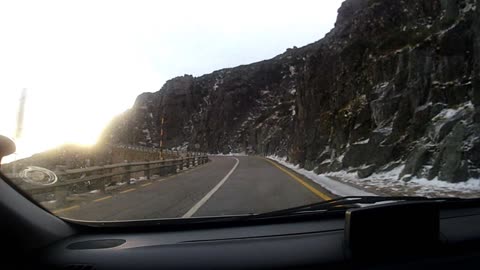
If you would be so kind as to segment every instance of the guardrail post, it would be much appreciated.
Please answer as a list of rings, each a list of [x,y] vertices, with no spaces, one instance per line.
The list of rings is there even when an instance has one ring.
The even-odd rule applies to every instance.
[[[98,182],[100,182],[100,186],[99,189],[101,193],[106,193],[106,188],[107,182],[111,182],[107,180],[109,178],[103,178],[103,179]]]
[[[57,187],[59,188],[55,188],[54,193],[55,193],[56,207],[61,207],[66,204],[66,200],[68,193],[67,188],[65,187]]]
[[[158,170],[158,174],[161,176],[170,174],[169,173],[169,169],[168,165],[170,161],[163,159],[162,159],[161,163],[157,164],[159,166]]]
[[[162,159],[160,163],[155,163],[154,165],[155,167],[159,166],[159,168],[157,168],[153,170],[155,174],[159,175],[157,176],[162,176],[164,172],[164,168],[160,167],[162,166],[167,162],[164,161]]]
[[[178,161],[174,159],[165,164],[167,166],[166,168],[166,172],[167,170],[168,174],[176,174],[178,170]]]
[[[106,191],[106,185],[112,182],[112,176],[107,176],[102,179],[101,178],[100,185],[100,191],[103,193],[107,192]],[[106,175],[111,173],[112,171],[111,169],[107,168],[106,167],[103,171],[103,174]]]
[[[151,178],[151,172],[150,168],[151,166],[149,162],[147,165],[146,163],[146,174],[147,180],[150,180]]]
[[[155,165],[160,166],[158,169],[157,167],[157,171],[156,169],[158,175],[161,176],[167,173],[166,172],[166,171],[164,167],[160,167],[168,163],[166,162],[168,161],[163,161],[163,160],[162,158],[162,162]]]
[[[126,165],[124,168],[125,172],[124,177],[124,181],[127,181],[128,184],[130,184],[131,175],[130,170],[131,166],[130,165]]]
[[[183,158],[178,158],[178,168],[177,172],[181,172],[183,169]]]

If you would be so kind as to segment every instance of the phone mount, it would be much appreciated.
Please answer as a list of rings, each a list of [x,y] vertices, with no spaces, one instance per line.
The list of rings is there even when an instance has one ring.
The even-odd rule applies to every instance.
[[[438,205],[434,202],[400,202],[400,203],[376,205],[362,208],[348,210],[346,213],[345,234],[346,246],[350,257],[357,260],[382,259],[391,258],[396,256],[425,254],[436,250],[440,242],[439,221],[439,214]]]

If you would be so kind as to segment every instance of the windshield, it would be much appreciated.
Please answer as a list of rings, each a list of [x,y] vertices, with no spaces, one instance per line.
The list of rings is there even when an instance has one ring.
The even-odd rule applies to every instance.
[[[411,197],[480,197],[480,11],[474,0],[444,1],[438,0],[408,1],[358,0],[314,1],[204,1],[88,1],[76,2],[54,1],[13,1],[0,3],[0,116],[0,144],[1,172],[15,185],[48,210],[61,217],[85,221],[126,221],[152,219],[210,217],[262,214],[350,196]]]

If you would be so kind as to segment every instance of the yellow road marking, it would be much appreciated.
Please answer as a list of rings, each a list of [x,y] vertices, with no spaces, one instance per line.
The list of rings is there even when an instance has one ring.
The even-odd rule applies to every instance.
[[[118,193],[122,193],[121,194],[130,192],[136,190],[135,188],[130,188],[132,189],[128,189],[120,192]]]
[[[279,165],[273,161],[266,159],[267,161],[280,170],[291,177],[295,180],[301,184],[313,193],[324,200],[331,200],[331,198],[318,190],[303,180],[284,168]]]
[[[51,212],[55,214],[56,214],[71,210],[78,208],[79,208],[79,205],[76,205],[66,208],[53,211]]]
[[[108,196],[94,200],[94,202],[98,202],[108,199],[112,198],[112,196]]]
[[[142,184],[141,187],[145,187],[150,185],[153,183],[145,183],[147,184]]]

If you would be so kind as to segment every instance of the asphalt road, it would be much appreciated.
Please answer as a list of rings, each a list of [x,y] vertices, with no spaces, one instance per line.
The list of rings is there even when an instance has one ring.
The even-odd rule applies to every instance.
[[[89,202],[56,211],[57,215],[80,220],[99,221],[109,221],[210,216],[233,215],[265,212],[314,203],[331,197],[318,185],[271,161],[260,157],[245,156],[237,157],[209,157],[212,161],[202,166],[180,174],[157,180],[149,181],[134,187],[126,187],[122,190],[113,194],[101,196]]]

